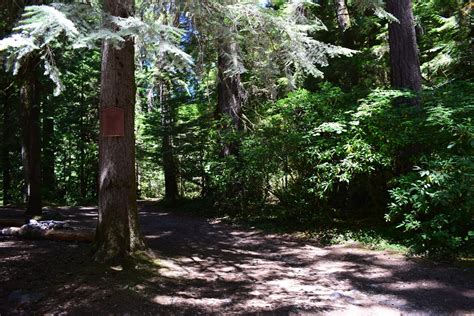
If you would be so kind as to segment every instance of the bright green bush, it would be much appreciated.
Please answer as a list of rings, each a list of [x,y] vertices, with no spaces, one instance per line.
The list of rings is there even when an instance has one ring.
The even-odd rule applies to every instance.
[[[306,90],[297,90],[275,103],[266,103],[262,116],[266,118],[260,121],[251,135],[244,137],[242,149],[243,161],[242,165],[246,174],[247,190],[256,190],[263,184],[266,192],[263,196],[276,198],[281,204],[298,209],[317,209],[321,212],[327,211],[336,199],[342,199],[346,206],[344,193],[352,183],[377,171],[391,168],[394,148],[403,138],[391,134],[399,132],[399,111],[393,110],[392,100],[406,94],[394,91],[376,91],[360,102],[354,101],[350,95],[344,93],[338,88],[326,83],[320,86],[320,91],[313,93]],[[411,126],[407,126],[405,130],[410,130]],[[251,178],[254,183],[248,183]]]
[[[469,246],[474,240],[474,163],[471,157],[452,157],[445,160],[433,156],[428,159],[415,171],[401,176],[396,180],[397,186],[390,191],[392,201],[389,206],[389,211],[386,215],[387,220],[394,223],[408,233],[411,240],[411,245],[415,252],[426,252],[432,254],[452,254]]]
[[[417,129],[420,136],[420,142],[424,147],[423,154],[415,163],[415,167],[410,172],[400,175],[394,182],[394,186],[390,191],[391,200],[386,219],[395,224],[406,232],[413,248],[417,252],[422,252],[434,254],[453,254],[465,250],[473,251],[474,225],[474,129],[473,121],[474,115],[474,96],[468,92],[473,91],[474,85],[468,81],[449,85],[431,92],[425,99],[426,118]]]

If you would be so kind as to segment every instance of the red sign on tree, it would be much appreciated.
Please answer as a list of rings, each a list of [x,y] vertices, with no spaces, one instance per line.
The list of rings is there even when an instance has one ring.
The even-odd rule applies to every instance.
[[[124,109],[117,107],[113,106],[104,108],[101,112],[101,135],[105,137],[117,137],[124,136]]]

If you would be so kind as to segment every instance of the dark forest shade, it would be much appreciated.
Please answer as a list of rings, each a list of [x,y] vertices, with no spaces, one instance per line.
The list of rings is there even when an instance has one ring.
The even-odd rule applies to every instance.
[[[122,108],[124,112],[124,137],[105,137],[101,135],[99,139],[99,217],[95,242],[96,250],[96,261],[121,261],[136,251],[144,248],[144,242],[139,231],[138,216],[136,200],[137,196],[137,190],[135,178],[135,149],[134,126],[135,87],[134,64],[134,45],[133,40],[129,39],[123,45],[121,49],[117,49],[110,42],[104,42],[102,49],[102,65],[100,105],[102,109],[111,106]],[[127,17],[133,14],[134,7],[133,0],[105,0],[104,5],[104,10],[113,16]]]
[[[11,155],[12,147],[14,147],[14,130],[15,126],[12,121],[13,117],[12,112],[16,106],[13,103],[17,101],[14,96],[14,90],[8,76],[0,76],[0,103],[3,103],[3,109],[2,148],[1,159],[2,167],[3,205],[11,203],[13,199],[11,190],[12,180],[11,167],[12,169]],[[18,13],[18,6],[16,6],[13,0],[7,0],[0,3],[0,13],[3,13],[3,24],[0,24],[0,38],[7,36],[14,24],[14,20]]]
[[[11,168],[10,151],[13,144],[11,140],[12,138],[12,133],[11,118],[10,113],[12,108],[10,105],[9,91],[4,90],[4,94],[3,123],[3,130],[2,137],[3,135],[2,152],[2,173],[3,195],[3,203],[4,205],[8,204],[12,202],[11,185]]]
[[[399,22],[390,22],[389,29],[390,60],[391,76],[391,83],[393,88],[400,89],[407,89],[417,92],[421,91],[421,85],[422,83],[420,66],[413,13],[411,0],[387,0],[387,11],[397,18]]]
[[[179,197],[177,178],[177,168],[173,145],[173,135],[174,123],[173,110],[167,96],[170,92],[162,81],[158,86],[160,104],[161,108],[161,125],[163,133],[162,134],[162,159],[165,182],[165,199],[167,202],[174,203]]]

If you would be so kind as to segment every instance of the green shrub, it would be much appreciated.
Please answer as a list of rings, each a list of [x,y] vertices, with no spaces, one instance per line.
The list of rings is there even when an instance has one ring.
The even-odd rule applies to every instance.
[[[419,142],[424,146],[423,155],[415,161],[416,166],[410,172],[400,175],[394,182],[394,186],[390,191],[391,200],[386,219],[405,231],[414,251],[438,255],[455,254],[461,251],[473,251],[474,225],[474,127],[471,120],[474,116],[474,96],[465,92],[473,91],[474,85],[468,82],[461,82],[448,85],[434,91],[425,98],[426,119],[417,129],[420,136]]]
[[[446,160],[432,156],[419,167],[417,171],[401,176],[396,180],[397,186],[389,191],[392,201],[389,206],[389,211],[386,216],[387,220],[398,224],[396,228],[401,228],[408,233],[411,240],[411,245],[414,251],[435,254],[453,254],[460,250],[465,249],[473,242],[474,236],[474,162],[469,157],[452,157]]]

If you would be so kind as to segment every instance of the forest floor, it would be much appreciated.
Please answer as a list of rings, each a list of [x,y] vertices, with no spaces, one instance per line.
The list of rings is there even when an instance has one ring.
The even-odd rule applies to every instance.
[[[144,203],[140,213],[142,228],[148,244],[156,253],[159,259],[156,267],[130,271],[105,267],[91,262],[91,248],[89,244],[33,240],[23,240],[10,237],[0,237],[0,315],[21,314],[153,314],[176,315],[215,314],[247,314],[270,315],[325,314],[375,315],[406,314],[474,313],[474,269],[412,260],[399,254],[368,250],[356,245],[343,245],[324,247],[286,235],[266,233],[258,230],[246,229],[224,224],[218,219],[208,219],[172,213],[166,213],[149,203]],[[60,208],[59,210],[73,226],[91,228],[95,226],[97,210],[93,208]],[[0,217],[21,216],[21,210],[0,209]]]

